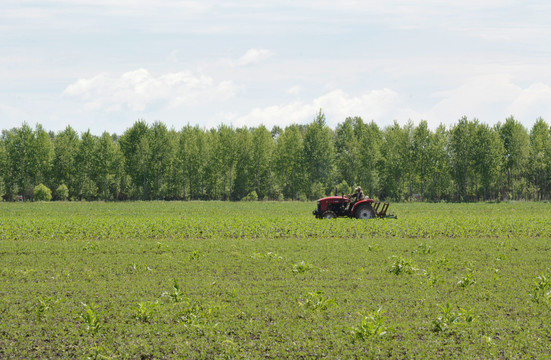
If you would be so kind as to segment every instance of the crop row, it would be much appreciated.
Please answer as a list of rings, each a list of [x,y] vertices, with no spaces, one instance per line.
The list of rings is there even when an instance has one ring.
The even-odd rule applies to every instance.
[[[404,215],[397,220],[390,219],[367,221],[356,221],[344,219],[334,221],[316,220],[311,215],[313,204],[296,203],[292,204],[269,203],[263,212],[255,214],[244,208],[239,211],[231,210],[232,203],[211,203],[211,214],[203,213],[205,205],[196,203],[178,203],[181,208],[171,205],[176,211],[152,215],[139,210],[147,205],[139,203],[136,214],[117,213],[115,204],[92,204],[89,212],[73,213],[58,204],[51,204],[49,216],[33,216],[34,207],[10,215],[9,210],[14,205],[7,205],[0,220],[0,240],[32,240],[38,238],[43,240],[96,239],[142,239],[231,238],[315,238],[336,237],[359,238],[408,238],[415,239],[438,238],[513,238],[517,237],[544,238],[551,237],[550,209],[529,213],[515,212],[516,207],[527,207],[526,203],[513,205],[501,204],[493,205],[502,211],[496,214],[471,213],[468,208],[459,208],[453,213],[424,213],[423,209],[432,206],[416,207],[421,211],[415,212],[402,205]],[[286,206],[296,208],[289,212]],[[105,208],[111,210],[105,214]]]

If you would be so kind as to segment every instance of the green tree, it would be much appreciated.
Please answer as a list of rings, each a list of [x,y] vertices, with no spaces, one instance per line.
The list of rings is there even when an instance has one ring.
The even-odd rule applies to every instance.
[[[474,161],[476,177],[476,181],[482,185],[482,194],[485,201],[493,197],[491,193],[493,189],[497,191],[497,178],[501,169],[502,155],[504,150],[502,141],[498,133],[485,124],[478,124],[475,133],[473,140],[474,152]]]
[[[217,160],[222,178],[222,185],[220,193],[223,200],[231,199],[231,194],[233,194],[233,182],[234,174],[237,158],[238,150],[240,150],[237,144],[237,136],[234,129],[225,125],[221,125],[218,129],[218,140],[215,145],[214,150],[214,155]]]
[[[125,171],[128,175],[132,186],[131,193],[131,198],[140,198],[144,200],[148,199],[149,193],[150,171],[149,167],[150,163],[149,126],[141,120],[134,123],[132,127],[126,130],[119,140],[120,147],[125,159]]]
[[[4,130],[2,136],[6,150],[6,174],[4,178],[8,197],[12,198],[18,194],[22,194],[27,198],[31,198],[33,193],[36,167],[36,160],[33,152],[35,138],[33,130],[26,123],[20,128],[14,128],[10,130]]]
[[[4,196],[6,193],[5,180],[4,180],[7,175],[7,165],[5,145],[2,137],[0,135],[0,201],[2,201]]]
[[[334,148],[333,135],[331,130],[326,124],[325,115],[320,110],[313,122],[307,125],[304,136],[304,153],[303,157],[305,162],[306,175],[307,179],[307,184],[311,185],[317,183],[321,184],[327,189],[332,187],[331,181],[333,180],[334,166]],[[312,187],[308,185],[308,192],[313,198]]]
[[[173,142],[168,130],[165,125],[160,122],[154,122],[148,133],[149,152],[148,157],[149,162],[148,167],[151,174],[151,197],[158,199],[164,199],[167,192],[167,186],[166,181],[169,175],[169,171],[173,164],[176,146]]]
[[[414,129],[414,124],[410,119],[407,124],[403,127],[404,137],[405,143],[399,148],[402,152],[401,156],[404,160],[404,163],[407,164],[404,169],[407,180],[408,199],[412,199],[414,194],[414,188],[416,181],[416,170],[415,147],[413,135]]]
[[[365,124],[361,118],[357,117],[352,119],[354,120],[354,132],[358,142],[359,161],[358,168],[358,175],[357,184],[359,184],[365,189],[366,194],[373,197],[380,192],[380,186],[379,181],[381,153],[380,150],[383,136],[379,127],[373,122]]]
[[[428,123],[423,119],[413,131],[413,144],[412,148],[413,156],[411,165],[413,166],[416,177],[419,179],[419,192],[422,201],[425,198],[426,182],[429,177],[430,165],[433,160],[432,158],[432,147],[431,145],[432,135],[428,127]]]
[[[551,163],[551,136],[548,124],[540,117],[537,119],[530,132],[529,160],[528,165],[531,183],[535,186],[538,192],[537,196],[534,197],[539,200],[545,198],[549,198],[549,185],[548,181]]]
[[[217,142],[219,141],[219,135],[215,128],[209,131],[205,131],[203,137],[203,153],[202,176],[203,181],[205,185],[205,196],[209,199],[219,199],[220,181],[221,176],[220,170],[221,166],[219,161],[216,157]]]
[[[507,118],[504,124],[499,127],[500,135],[503,141],[504,149],[504,162],[507,178],[507,189],[510,193],[512,199],[519,199],[523,194],[526,186],[525,179],[523,175],[528,162],[529,146],[530,139],[527,131],[522,124],[512,117]]]
[[[52,140],[48,134],[39,123],[36,126],[32,152],[34,156],[34,168],[35,170],[34,183],[45,183],[52,186],[52,177],[53,161],[55,156],[54,147]]]
[[[112,195],[113,197],[117,194],[110,192],[110,189],[117,189],[117,165],[121,164],[118,160],[118,150],[117,145],[113,142],[113,138],[108,132],[104,132],[97,141],[97,144],[94,150],[94,164],[95,182],[103,196],[103,200],[107,201]]]
[[[450,156],[450,161],[452,172],[452,177],[456,186],[457,198],[465,201],[469,201],[468,190],[469,185],[473,188],[475,183],[474,176],[475,151],[474,140],[476,131],[478,124],[478,120],[469,121],[466,117],[462,117],[455,126],[451,129],[450,134],[448,147]]]
[[[378,165],[381,175],[381,189],[380,196],[383,198],[389,198],[397,200],[402,200],[404,196],[405,182],[407,178],[407,167],[410,166],[407,161],[409,156],[410,146],[409,133],[407,128],[402,128],[396,121],[392,126],[387,127],[383,132],[383,139],[381,145],[381,157]]]
[[[54,184],[66,184],[69,191],[69,197],[76,196],[76,176],[77,172],[76,157],[80,142],[79,136],[77,132],[68,125],[64,130],[60,132],[55,136],[54,143],[54,154],[52,174],[52,180]]]
[[[252,148],[253,137],[250,131],[245,127],[236,130],[236,143],[239,150],[236,161],[235,168],[235,177],[232,198],[238,200],[242,199],[254,190],[252,182],[252,177],[250,174],[250,165],[252,157]]]
[[[82,134],[75,160],[76,160],[77,172],[77,192],[80,199],[92,200],[96,198],[97,194],[97,186],[93,179],[95,169],[94,164],[94,160],[97,138],[88,131]]]
[[[184,190],[183,188],[184,198],[186,197],[186,186],[189,190],[189,199],[197,199],[202,196],[201,185],[201,174],[203,162],[201,150],[202,146],[202,138],[203,132],[198,126],[192,127],[189,125],[183,128],[180,135],[178,152],[179,166],[182,169]]]
[[[267,130],[265,126],[261,126],[252,130],[252,142],[251,157],[249,169],[249,173],[251,177],[252,185],[253,190],[256,192],[258,199],[262,199],[268,196],[273,185],[272,172],[272,158],[275,145],[271,132]]]
[[[284,197],[288,199],[297,199],[299,191],[302,187],[304,176],[304,163],[303,158],[304,154],[303,145],[303,138],[298,125],[292,125],[285,128],[285,130],[281,133],[277,139],[276,147],[273,156],[274,167],[278,183],[283,192]]]
[[[447,150],[449,142],[448,140],[449,134],[444,125],[441,124],[431,136],[430,147],[430,153],[431,161],[428,162],[428,174],[430,174],[430,180],[428,185],[430,197],[433,201],[438,201],[446,199],[449,199],[450,191],[452,180],[451,175],[450,158]]]
[[[361,167],[361,160],[358,140],[354,131],[354,119],[348,117],[344,122],[338,125],[335,132],[335,161],[338,179],[344,181],[348,184],[357,184],[359,179],[359,175]]]
[[[170,200],[181,199],[181,176],[180,165],[178,159],[180,133],[172,128],[167,134],[168,140],[170,144],[170,149],[171,159],[167,165],[163,174],[163,191],[165,199]]]

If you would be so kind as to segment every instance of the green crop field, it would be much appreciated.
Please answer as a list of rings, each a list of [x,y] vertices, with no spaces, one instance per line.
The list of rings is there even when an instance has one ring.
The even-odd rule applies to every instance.
[[[250,358],[437,358],[546,359],[551,358],[551,205],[546,203],[452,204],[391,204],[390,210],[398,216],[398,220],[316,220],[311,213],[316,203],[251,202],[247,203],[211,202],[57,203],[0,203],[0,359],[73,358],[91,359]]]

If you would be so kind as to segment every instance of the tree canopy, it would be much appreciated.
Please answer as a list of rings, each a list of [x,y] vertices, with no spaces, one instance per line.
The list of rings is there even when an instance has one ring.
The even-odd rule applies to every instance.
[[[79,134],[69,126],[58,133],[49,132],[39,125],[33,128],[24,123],[21,127],[2,131],[0,139],[0,197],[11,202],[19,195],[32,200],[35,187],[42,184],[50,189],[65,189],[53,193],[53,200],[173,200],[312,199],[332,193],[337,185],[340,191],[360,184],[369,196],[383,200],[466,201],[521,199],[543,200],[551,198],[551,128],[542,118],[538,119],[529,131],[513,116],[492,127],[473,119],[462,118],[449,128],[443,126],[431,131],[426,121],[402,125],[396,123],[381,129],[375,122],[367,123],[358,117],[347,118],[334,129],[327,126],[324,113],[320,110],[309,124],[268,129],[264,126],[235,128],[225,125],[210,129],[187,125],[178,130],[168,128],[161,122],[149,124],[142,120],[137,121],[120,136],[106,132],[98,136],[86,132]]]

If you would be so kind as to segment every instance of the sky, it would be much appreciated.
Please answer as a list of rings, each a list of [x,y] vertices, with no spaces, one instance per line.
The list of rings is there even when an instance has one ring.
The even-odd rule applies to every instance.
[[[69,125],[79,132],[90,131],[98,135],[105,131],[121,134],[138,120],[159,121],[177,130],[188,124],[211,129],[223,124],[242,127],[308,124],[322,109],[328,125],[334,128],[347,117],[359,116],[366,122],[375,121],[380,127],[424,120],[434,129],[441,124],[452,127],[462,116],[492,125],[513,116],[529,129],[539,116],[551,124],[551,1],[473,0],[385,0],[315,0],[225,0],[2,0],[0,4],[0,129],[40,124],[47,130],[60,131]]]

